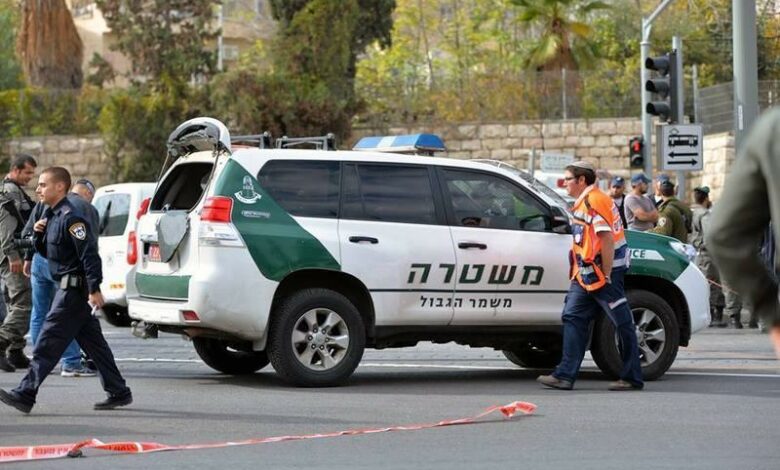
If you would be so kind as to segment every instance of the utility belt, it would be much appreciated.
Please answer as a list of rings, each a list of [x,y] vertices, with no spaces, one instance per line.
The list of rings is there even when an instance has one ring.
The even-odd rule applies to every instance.
[[[59,287],[64,290],[70,288],[79,289],[83,288],[87,286],[86,278],[82,275],[74,274],[64,274],[59,281]]]

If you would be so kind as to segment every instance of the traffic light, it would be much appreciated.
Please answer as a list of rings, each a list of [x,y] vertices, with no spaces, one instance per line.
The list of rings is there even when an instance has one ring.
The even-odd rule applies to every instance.
[[[681,78],[677,69],[677,51],[672,51],[662,56],[647,58],[644,66],[650,70],[656,71],[656,77],[646,81],[645,90],[655,94],[655,98],[646,105],[646,113],[658,116],[663,121],[671,123],[679,123],[683,111],[679,109],[677,95],[681,85]]]
[[[644,168],[644,151],[643,153],[644,142],[642,136],[637,136],[639,137],[634,137],[629,140],[629,146],[630,168]]]

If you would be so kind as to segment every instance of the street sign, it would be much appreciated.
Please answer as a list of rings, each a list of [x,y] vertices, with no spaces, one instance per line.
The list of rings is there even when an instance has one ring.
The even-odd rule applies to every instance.
[[[698,124],[689,124],[687,125],[667,125],[661,126],[661,129],[658,147],[661,153],[662,170],[691,171],[703,170],[703,161],[702,142],[703,138],[702,125]]]
[[[540,166],[541,170],[547,172],[560,172],[564,171],[565,167],[574,162],[575,159],[573,155],[544,152],[541,157]]]

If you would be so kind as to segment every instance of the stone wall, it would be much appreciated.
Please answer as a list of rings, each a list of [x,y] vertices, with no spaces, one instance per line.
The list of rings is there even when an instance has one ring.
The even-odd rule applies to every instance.
[[[86,136],[59,136],[27,137],[14,139],[2,142],[3,154],[12,155],[19,152],[28,153],[35,157],[38,163],[38,171],[50,166],[63,166],[71,172],[74,179],[85,177],[90,179],[98,186],[113,183],[110,179],[109,167],[103,151],[103,139],[95,134]],[[5,174],[8,168],[3,168],[1,173]]]
[[[425,132],[437,134],[443,138],[448,150],[443,156],[463,159],[486,158],[502,161],[527,170],[531,151],[535,148],[538,156],[544,151],[572,154],[616,175],[627,177],[638,171],[629,169],[628,142],[631,137],[641,134],[641,121],[633,118],[607,119],[509,123],[470,123],[441,125],[391,126],[384,128],[355,127],[351,140],[343,147],[350,148],[361,137],[369,135],[395,135]],[[38,159],[40,169],[54,164],[66,167],[77,177],[88,177],[99,186],[111,183],[108,163],[103,151],[103,141],[99,136],[55,136],[19,138],[2,143],[5,154],[20,152],[30,153]],[[704,171],[688,173],[686,194],[690,195],[693,187],[703,184],[711,186],[713,199],[717,198],[729,169],[734,160],[734,137],[729,134],[717,134],[704,137]],[[538,170],[540,157],[535,163]]]

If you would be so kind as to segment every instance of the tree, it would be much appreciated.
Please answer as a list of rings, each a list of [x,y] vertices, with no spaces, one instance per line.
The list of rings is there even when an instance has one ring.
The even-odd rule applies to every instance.
[[[21,67],[15,55],[14,51],[10,48],[0,48],[0,90],[18,88],[23,85],[23,79]],[[0,4],[0,43],[5,44],[12,44],[16,37],[19,20],[19,15],[16,6],[8,2]]]
[[[529,26],[538,28],[538,35],[528,57],[528,65],[536,67],[538,71],[562,70],[578,70],[584,60],[592,57],[592,49],[588,39],[592,32],[590,25],[577,19],[583,19],[593,12],[610,8],[606,3],[600,1],[580,0],[510,0],[520,11],[519,20]]]
[[[132,73],[146,78],[154,85],[158,84],[160,79],[165,77],[186,82],[193,76],[208,75],[214,70],[216,55],[212,44],[220,32],[213,25],[215,7],[219,4],[220,0],[97,0],[96,4],[101,10],[115,42],[111,47],[127,56],[132,61]]]
[[[25,77],[30,85],[49,88],[80,89],[83,81],[82,63],[83,57],[83,46],[70,13],[64,0],[23,0],[22,4],[21,26],[17,40],[17,53],[21,61]]]

